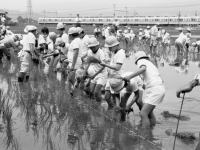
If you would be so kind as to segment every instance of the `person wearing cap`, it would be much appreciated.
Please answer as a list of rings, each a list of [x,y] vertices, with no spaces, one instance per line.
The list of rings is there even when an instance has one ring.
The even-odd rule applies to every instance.
[[[21,61],[20,72],[18,78],[18,82],[23,82],[28,80],[30,71],[32,65],[32,61],[37,61],[38,59],[38,58],[35,54],[36,34],[37,36],[37,27],[30,25],[31,26],[27,26],[24,30],[25,32],[29,32],[23,37],[23,39],[21,43],[23,45],[22,54],[20,56],[20,63]]]
[[[56,33],[54,32],[50,32],[48,38],[49,36],[48,50],[49,52],[53,52],[54,51],[54,47],[57,37]]]
[[[158,31],[159,23],[155,24],[151,29],[151,33],[150,31],[151,38],[150,36],[151,39],[150,40],[150,52],[151,54],[155,52],[157,45]]]
[[[57,29],[59,33],[59,37],[61,37],[65,43],[69,43],[69,39],[68,35],[65,31],[65,25],[61,22],[60,21],[57,25]]]
[[[192,29],[188,28],[187,29],[186,38],[187,36],[186,45],[186,50],[189,51],[190,41],[192,35],[191,34],[191,30]]]
[[[194,46],[194,51],[193,51],[194,53],[197,47],[197,51],[199,54],[200,50],[200,38],[197,38],[197,41],[193,43],[192,44],[193,48]]]
[[[94,35],[95,37],[99,37],[101,33],[101,28],[100,30],[99,26],[98,24],[94,30]]]
[[[177,55],[183,54],[184,50],[186,50],[186,46],[187,36],[184,34],[180,34],[179,36],[175,41],[175,45],[177,49]]]
[[[113,76],[121,76],[124,72],[124,64],[126,57],[125,51],[118,45],[120,44],[117,39],[117,38],[113,36],[110,36],[106,38],[105,43],[105,47],[109,48],[109,52],[110,50],[113,54],[111,59],[110,64],[107,64],[103,62],[99,63],[103,66],[107,67],[109,70],[108,69],[108,74],[110,78]],[[111,94],[110,89],[109,80],[108,80],[105,87],[106,92],[105,93],[105,98],[109,106],[113,107],[113,103],[111,101]]]
[[[183,30],[180,26],[178,29],[179,33],[179,37],[183,35],[184,35]]]
[[[125,77],[132,74],[134,72],[125,72],[125,73],[118,77],[111,78],[109,81],[110,86],[110,90],[112,94],[112,97],[117,98],[115,97],[120,97],[120,99],[115,99],[117,103],[115,104],[120,105],[117,107],[122,107],[120,108],[125,109],[126,112],[130,112],[130,110],[135,101],[140,110],[142,109],[143,104],[142,100],[143,90],[143,83],[142,79],[138,76],[136,78],[132,78],[129,83],[126,82],[122,79]],[[134,96],[130,102],[128,102],[128,100],[131,96],[134,92]],[[121,101],[118,101],[119,100]]]
[[[81,59],[84,66],[85,63],[85,59],[87,55],[89,48],[87,47],[88,43],[89,37],[82,28],[78,27],[77,27],[79,34],[79,36],[81,40],[81,48],[82,54]]]
[[[75,19],[76,24],[75,27],[81,27],[81,20],[79,16],[79,14],[77,14],[77,17]]]
[[[89,89],[90,93],[94,96],[94,98],[97,102],[101,102],[101,91],[102,87],[106,84],[107,72],[105,68],[105,66],[101,66],[99,63],[89,62],[85,69],[85,73],[86,72],[89,70],[93,70],[93,74],[90,76],[88,77],[92,79],[90,83]],[[88,39],[88,47],[89,49],[87,54],[88,58],[93,58],[99,60],[101,62],[105,62],[105,55],[103,51],[99,47],[99,43],[96,38],[92,37]]]
[[[128,82],[133,78],[137,76],[142,75],[145,85],[145,97],[143,101],[143,103],[144,103],[141,111],[140,114],[142,121],[142,128],[151,128],[149,127],[156,124],[156,119],[154,115],[153,111],[158,104],[162,103],[163,100],[165,96],[165,89],[164,84],[162,80],[159,72],[156,66],[150,61],[148,56],[142,51],[140,51],[135,54],[135,63],[139,69],[135,70],[135,72],[128,76],[124,77],[124,80]]]
[[[81,40],[79,36],[79,31],[76,27],[73,27],[69,28],[69,32],[68,30],[70,44],[69,45],[68,56],[67,54],[68,59],[69,65],[68,64],[69,70],[68,85],[71,96],[73,96],[74,90],[75,86],[74,88],[75,78],[75,73],[78,68],[81,68],[82,64],[81,55],[82,57],[81,43],[82,45]]]
[[[144,30],[144,33],[146,41],[149,39],[150,39],[150,35],[151,29],[150,31],[150,26],[146,26],[148,27]]]

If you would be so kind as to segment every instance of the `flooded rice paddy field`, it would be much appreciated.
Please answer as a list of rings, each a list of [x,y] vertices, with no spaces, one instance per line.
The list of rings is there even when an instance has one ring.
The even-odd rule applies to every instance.
[[[9,150],[159,150],[163,149],[168,150],[172,150],[174,138],[173,136],[168,136],[165,132],[168,128],[175,132],[177,123],[177,119],[173,118],[165,118],[160,114],[164,111],[168,111],[173,114],[179,114],[180,107],[182,98],[176,98],[176,90],[187,83],[192,80],[198,71],[200,72],[200,54],[191,52],[184,54],[183,62],[188,61],[187,66],[183,64],[180,68],[168,65],[177,58],[174,46],[171,51],[167,53],[158,48],[158,54],[151,58],[158,68],[166,88],[166,95],[163,103],[157,107],[154,112],[157,119],[157,125],[150,131],[148,135],[144,135],[140,130],[140,124],[139,109],[134,104],[134,113],[130,113],[125,122],[120,122],[120,114],[114,109],[107,109],[106,102],[98,103],[84,95],[81,89],[76,91],[74,99],[70,97],[65,82],[59,82],[54,75],[44,76],[40,70],[33,68],[29,82],[20,84],[16,81],[19,70],[19,65],[18,61],[14,59],[11,67],[0,71],[0,106],[1,110],[0,117],[0,150],[8,149]],[[200,88],[196,87],[192,92],[186,94],[182,112],[182,115],[189,117],[190,119],[186,121],[180,121],[178,132],[189,132],[194,133],[197,138],[199,137],[200,127],[200,93],[199,95]],[[183,140],[177,139],[176,146],[176,150],[194,150],[198,143],[198,139],[193,141]],[[137,68],[134,63],[134,53],[126,60],[125,67],[126,71],[133,71]],[[141,50],[141,46],[135,45],[133,51]]]

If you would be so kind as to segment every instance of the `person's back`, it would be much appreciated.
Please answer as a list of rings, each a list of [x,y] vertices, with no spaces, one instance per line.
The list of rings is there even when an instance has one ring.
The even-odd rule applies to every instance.
[[[143,78],[145,82],[146,88],[151,87],[155,85],[163,84],[163,82],[161,78],[157,68],[156,67],[153,63],[146,59],[140,59],[139,61],[138,59],[137,65],[139,69],[142,66],[146,66],[146,70],[142,75]]]
[[[82,56],[84,56],[88,51],[89,50],[87,46],[88,45],[88,41],[89,37],[88,35],[84,35],[84,36],[81,40],[81,46]]]
[[[185,34],[181,34],[176,40],[176,42],[180,42],[181,44],[185,45],[187,40],[187,36]]]

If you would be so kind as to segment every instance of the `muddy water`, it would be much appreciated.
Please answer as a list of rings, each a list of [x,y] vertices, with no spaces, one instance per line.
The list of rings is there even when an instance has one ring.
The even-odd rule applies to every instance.
[[[164,110],[174,114],[178,114],[182,100],[175,97],[175,92],[178,88],[192,80],[199,69],[199,55],[191,53],[188,58],[189,64],[189,71],[176,71],[174,67],[169,65],[168,61],[173,61],[175,57],[174,53],[165,56],[164,65],[160,65],[161,61],[159,57],[155,58],[160,72],[166,88],[166,96],[163,103],[154,109],[157,120],[157,125],[146,135],[139,131],[140,124],[139,109],[134,105],[134,115],[132,112],[125,122],[120,121],[120,114],[113,110],[108,110],[105,103],[99,104],[88,98],[83,94],[81,90],[76,91],[75,98],[71,98],[67,90],[66,85],[62,84],[49,75],[45,77],[39,72],[33,70],[29,83],[19,84],[16,78],[19,66],[13,66],[13,69],[1,71],[0,80],[1,98],[0,137],[0,149],[17,150],[134,150],[158,150],[162,148],[166,150],[171,150],[173,145],[174,137],[166,135],[165,131],[170,128],[175,132],[177,119],[171,118],[166,119],[161,114]],[[186,94],[182,114],[191,118],[189,121],[180,121],[179,132],[188,131],[194,133],[197,138],[200,131],[200,96],[199,92],[200,88],[196,87],[191,93]],[[176,150],[190,150],[194,149],[198,143],[197,141],[186,141],[177,139],[176,146]],[[126,61],[126,71],[133,71],[137,68],[134,63],[134,56],[130,56]]]

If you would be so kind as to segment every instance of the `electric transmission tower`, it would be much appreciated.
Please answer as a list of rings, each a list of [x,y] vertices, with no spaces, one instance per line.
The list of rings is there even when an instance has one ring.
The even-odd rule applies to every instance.
[[[32,9],[32,0],[27,0],[27,14],[28,18],[27,16],[28,24],[29,25],[31,23],[32,19],[32,12],[33,14]]]

